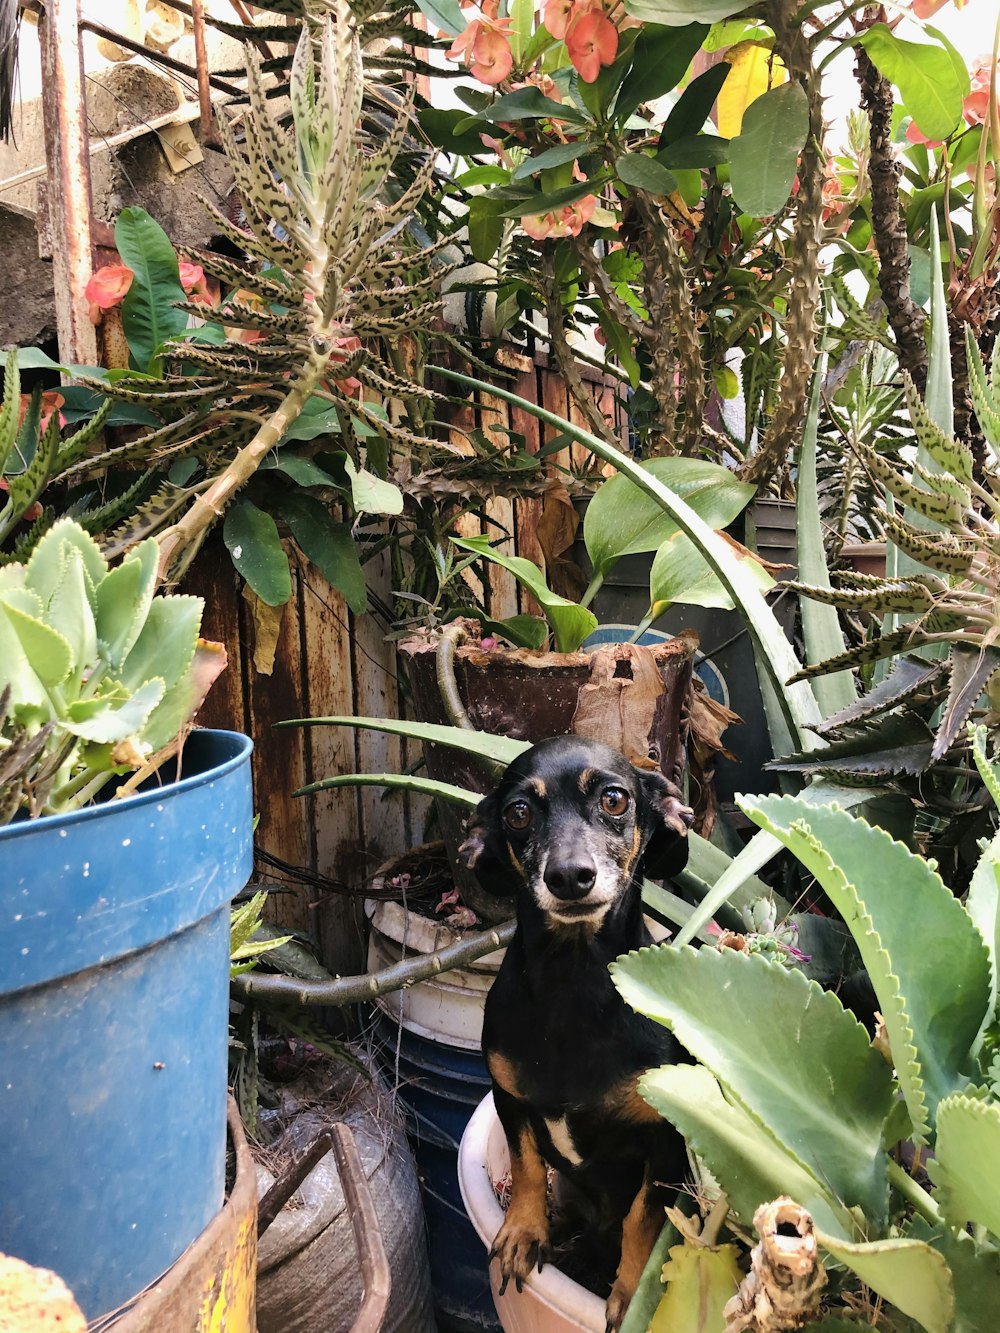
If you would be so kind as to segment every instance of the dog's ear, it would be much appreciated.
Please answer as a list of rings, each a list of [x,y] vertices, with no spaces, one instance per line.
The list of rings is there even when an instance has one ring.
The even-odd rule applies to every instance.
[[[510,859],[506,842],[498,826],[499,816],[499,801],[495,792],[483,799],[465,822],[466,837],[457,851],[462,864],[473,871],[482,889],[499,896],[512,896],[522,883]]]
[[[687,833],[693,821],[693,812],[684,802],[681,790],[656,770],[637,770],[646,807],[645,822],[650,832],[641,860],[642,874],[651,879],[668,879],[683,870],[688,860],[689,847]]]

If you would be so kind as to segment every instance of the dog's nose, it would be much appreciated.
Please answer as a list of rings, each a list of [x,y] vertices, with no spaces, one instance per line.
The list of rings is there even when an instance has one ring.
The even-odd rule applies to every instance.
[[[558,898],[568,901],[578,900],[587,896],[596,883],[597,871],[595,863],[589,856],[577,853],[571,858],[550,858],[544,872],[544,878],[547,888]]]

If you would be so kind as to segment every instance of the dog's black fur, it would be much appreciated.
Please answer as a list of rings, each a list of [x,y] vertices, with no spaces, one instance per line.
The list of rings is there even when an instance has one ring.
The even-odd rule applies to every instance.
[[[663,1219],[663,1186],[682,1183],[687,1161],[682,1138],[639,1097],[636,1080],[649,1068],[687,1058],[667,1029],[633,1012],[617,994],[607,967],[619,955],[652,942],[642,919],[641,878],[665,878],[680,871],[688,860],[686,835],[691,816],[677,789],[658,772],[639,770],[612,748],[576,737],[562,737],[534,746],[508,767],[496,791],[482,800],[471,818],[462,854],[486,890],[516,895],[518,928],[486,1002],[483,1044],[497,1108],[511,1151],[512,1195],[506,1219],[492,1247],[504,1280],[521,1281],[546,1258],[550,1236],[546,1197],[546,1163],[568,1178],[588,1208],[588,1227],[614,1230],[622,1254],[607,1306],[608,1329],[618,1328]]]

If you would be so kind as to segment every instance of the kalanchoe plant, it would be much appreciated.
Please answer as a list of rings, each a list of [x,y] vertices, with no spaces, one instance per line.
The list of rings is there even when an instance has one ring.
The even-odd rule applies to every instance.
[[[811,807],[795,797],[766,797],[741,802],[749,817],[776,837],[814,874],[849,925],[873,986],[882,1022],[874,1041],[835,995],[824,992],[797,971],[742,952],[666,947],[633,953],[612,966],[616,984],[631,1005],[671,1028],[699,1063],[653,1070],[639,1085],[645,1098],[679,1127],[712,1176],[711,1195],[725,1190],[721,1207],[733,1213],[735,1236],[753,1228],[762,1205],[785,1196],[808,1212],[830,1271],[823,1313],[787,1308],[788,1326],[838,1330],[866,1287],[893,1308],[889,1328],[936,1333],[985,1333],[993,1328],[1000,1291],[1000,1218],[994,1185],[1000,1166],[1000,1103],[996,1100],[998,839],[986,846],[964,907],[943,883],[935,868],[877,829],[835,807]],[[1000,794],[1000,774],[985,755],[985,731],[973,737],[977,765],[995,800]],[[914,1147],[932,1150],[928,1181],[911,1160]],[[733,1330],[761,1326],[733,1321]]]
[[[74,520],[62,519],[40,539],[26,564],[12,563],[0,569],[0,809],[0,822],[8,822],[21,808],[34,815],[78,808],[96,796],[117,775],[133,773],[126,790],[176,751],[193,714],[227,659],[222,646],[199,639],[203,600],[192,596],[154,596],[159,549],[152,539],[141,543],[118,565],[111,569],[94,540]]]

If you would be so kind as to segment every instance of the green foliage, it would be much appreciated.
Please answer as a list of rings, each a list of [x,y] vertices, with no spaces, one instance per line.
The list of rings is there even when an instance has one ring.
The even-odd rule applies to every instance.
[[[36,545],[27,564],[11,564],[0,570],[0,698],[3,702],[0,758],[13,749],[23,758],[12,773],[4,767],[1,814],[6,822],[21,807],[33,815],[79,808],[99,792],[112,777],[135,770],[150,773],[172,752],[208,688],[226,662],[221,647],[199,640],[202,599],[186,596],[154,596],[158,551],[155,541],[143,542],[112,569],[93,540],[77,523],[65,518],[49,529]]]
[[[735,199],[741,209],[753,217],[766,217],[778,212],[789,197],[799,156],[809,129],[809,115],[806,94],[798,83],[790,82],[767,91],[747,108],[740,134],[729,142],[730,178]]]
[[[998,862],[994,843],[983,851],[975,917],[944,887],[933,867],[879,830],[833,806],[812,806],[790,797],[744,798],[744,811],[798,857],[839,909],[867,968],[886,1027],[888,1062],[838,999],[760,955],[667,947],[630,954],[613,965],[614,982],[633,1007],[670,1026],[700,1063],[654,1070],[642,1080],[642,1093],[683,1131],[745,1227],[759,1204],[786,1193],[811,1212],[827,1256],[927,1333],[963,1333],[988,1327],[981,1314],[1000,1299],[1000,1221],[993,1190],[1000,1150],[1000,1111],[988,1071],[997,1016],[989,953],[977,923],[996,922]],[[894,1164],[885,1151],[910,1132],[932,1149],[930,1193]],[[977,759],[993,778],[980,736],[976,740]],[[898,1089],[909,1115],[893,1110]],[[963,1231],[973,1223],[978,1228],[975,1244]],[[941,1224],[958,1229],[948,1240]]]

